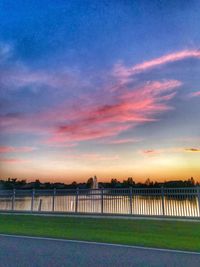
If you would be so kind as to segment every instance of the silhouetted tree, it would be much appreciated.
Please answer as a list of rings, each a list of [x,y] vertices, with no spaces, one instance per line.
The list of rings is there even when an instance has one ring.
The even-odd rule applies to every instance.
[[[93,178],[92,177],[88,179],[86,183],[87,188],[92,188],[93,184]]]
[[[132,177],[128,177],[128,179],[123,181],[123,187],[131,187],[135,186],[135,182],[134,182]]]
[[[49,182],[41,183],[39,179],[35,180],[35,182],[28,182],[25,180],[19,180],[16,178],[8,178],[7,180],[3,179],[0,180],[0,189],[14,189],[12,188],[21,189],[33,189],[31,188],[40,189],[51,189],[55,188],[62,189],[70,189],[81,188],[79,189],[91,188],[93,184],[93,178],[89,178],[87,182],[85,183],[79,183],[75,182],[75,181],[70,184],[60,183],[51,183]],[[128,179],[121,182],[114,178],[109,182],[99,182],[99,187],[104,188],[127,188],[131,186],[132,187],[153,187],[158,188],[162,186],[167,187],[175,187],[173,188],[182,187],[189,187],[200,186],[198,182],[196,183],[194,178],[192,177],[187,180],[163,181],[165,182],[153,182],[148,178],[144,183],[140,182],[136,183],[133,181],[132,177],[128,177]]]
[[[35,189],[39,189],[41,184],[39,180],[40,179],[36,179],[34,183],[34,187]]]
[[[145,182],[145,185],[148,187],[153,187],[153,185],[154,185],[152,181],[148,178]]]

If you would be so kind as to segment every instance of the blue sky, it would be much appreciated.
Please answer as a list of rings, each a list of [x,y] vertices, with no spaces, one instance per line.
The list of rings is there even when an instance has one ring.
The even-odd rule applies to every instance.
[[[200,93],[200,5],[199,1],[48,1],[0,1],[0,125],[1,129],[0,140],[0,165],[2,172],[2,178],[15,177],[32,179],[39,178],[49,180],[53,179],[67,181],[86,179],[95,173],[102,179],[114,177],[121,179],[132,176],[136,179],[184,179],[194,176],[198,181],[200,177],[200,146],[199,109]]]

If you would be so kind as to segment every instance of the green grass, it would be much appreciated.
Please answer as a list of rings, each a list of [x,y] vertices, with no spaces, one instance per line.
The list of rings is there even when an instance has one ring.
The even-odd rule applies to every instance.
[[[0,215],[0,233],[9,234],[49,237],[79,240],[113,243],[144,246],[175,249],[194,251],[200,251],[200,222],[167,221],[161,220],[143,220],[119,219],[89,218],[67,217],[35,216],[27,215]]]

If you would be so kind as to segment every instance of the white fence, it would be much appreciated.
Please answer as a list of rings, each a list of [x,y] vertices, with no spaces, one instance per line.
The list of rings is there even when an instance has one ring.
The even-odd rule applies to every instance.
[[[194,187],[192,188],[143,188],[111,189],[87,189],[67,190],[63,189],[57,190],[0,190],[0,211],[18,211],[41,212],[78,213],[111,214],[134,215],[157,216],[167,216],[190,217],[200,217],[200,187]]]

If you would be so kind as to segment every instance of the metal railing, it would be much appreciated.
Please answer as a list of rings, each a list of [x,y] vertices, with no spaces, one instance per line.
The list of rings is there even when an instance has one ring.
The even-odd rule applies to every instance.
[[[54,212],[77,213],[111,214],[132,215],[159,216],[197,217],[200,217],[200,187],[184,188],[165,188],[146,188],[106,189],[83,189],[69,190],[65,189],[43,190],[0,190],[0,211],[18,211],[41,212]]]

